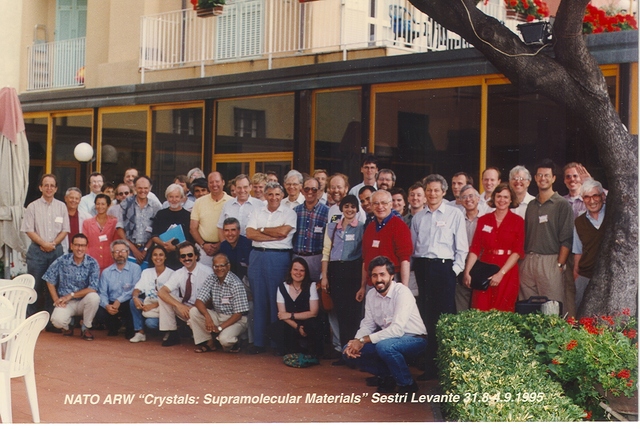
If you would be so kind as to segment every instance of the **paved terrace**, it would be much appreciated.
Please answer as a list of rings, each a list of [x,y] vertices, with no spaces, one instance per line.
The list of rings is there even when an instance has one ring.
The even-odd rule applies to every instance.
[[[333,367],[330,360],[322,360],[320,365],[303,369],[286,367],[281,359],[268,352],[260,355],[230,354],[219,352],[195,354],[192,340],[183,339],[181,345],[165,348],[160,346],[161,338],[156,335],[147,335],[147,342],[134,344],[127,342],[122,335],[108,338],[105,331],[93,331],[96,339],[92,342],[81,340],[78,329],[72,338],[42,331],[36,346],[35,366],[41,421],[45,423],[217,423],[374,422],[425,422],[442,421],[436,404],[417,403],[377,403],[372,400],[375,388],[364,385],[367,374],[344,366]],[[206,404],[208,396],[212,397],[238,395],[300,397],[296,403],[278,404],[261,403],[238,405],[228,404],[223,406]],[[13,423],[32,423],[31,416],[22,379],[13,379],[12,384]],[[421,394],[439,394],[436,381],[419,382]],[[313,395],[338,399],[333,403],[309,403],[306,395]],[[130,403],[117,403],[117,395],[124,395]],[[346,398],[356,398],[360,403],[339,403]],[[170,399],[180,403],[159,405],[159,401]],[[411,368],[416,376],[419,370]],[[71,397],[75,403],[66,403]]]

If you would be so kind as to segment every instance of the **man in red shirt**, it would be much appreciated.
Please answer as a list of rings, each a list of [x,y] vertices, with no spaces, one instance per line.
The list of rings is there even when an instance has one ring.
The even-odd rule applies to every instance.
[[[378,190],[371,195],[371,202],[375,219],[366,227],[363,237],[362,247],[363,265],[363,284],[367,283],[368,275],[367,268],[370,261],[377,256],[387,256],[394,265],[396,273],[399,273],[400,284],[408,285],[410,273],[410,259],[413,252],[413,246],[409,229],[402,218],[392,213],[392,196],[387,190]]]

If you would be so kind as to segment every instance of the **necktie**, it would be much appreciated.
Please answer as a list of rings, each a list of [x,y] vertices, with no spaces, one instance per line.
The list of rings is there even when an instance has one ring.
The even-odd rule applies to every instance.
[[[188,302],[191,296],[192,291],[192,287],[191,278],[192,273],[188,273],[188,278],[186,282],[185,291],[184,298],[183,296],[182,303],[184,303]]]

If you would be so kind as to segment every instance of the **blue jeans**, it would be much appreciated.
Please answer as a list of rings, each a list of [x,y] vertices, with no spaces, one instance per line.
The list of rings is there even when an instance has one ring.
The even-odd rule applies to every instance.
[[[42,278],[49,267],[58,257],[62,256],[63,252],[62,246],[58,245],[52,252],[43,252],[37,244],[31,243],[26,253],[27,272],[35,277],[35,284],[34,288],[37,293],[37,300],[33,304],[29,304],[27,310],[27,316],[30,316],[44,309],[51,315],[53,311],[53,303],[46,283]]]
[[[354,359],[354,363],[361,369],[374,375],[382,377],[391,375],[399,386],[406,386],[411,385],[414,381],[410,372],[406,359],[415,357],[426,349],[427,341],[425,338],[407,335],[397,338],[391,338],[383,340],[375,344],[371,343],[366,343],[361,350],[361,354],[359,358]]]
[[[142,310],[137,309],[133,299],[129,301],[130,305],[130,309],[133,323],[133,327],[135,331],[139,331],[145,328],[154,329],[156,330],[159,329],[159,318],[145,318],[142,314]]]
[[[290,252],[261,251],[253,250],[250,255],[250,259],[248,271],[248,276],[253,296],[254,310],[253,309],[254,322],[253,331],[254,345],[260,347],[266,347],[268,340],[267,329],[272,323],[277,321],[277,311],[276,297],[278,286],[284,281],[291,259]],[[270,345],[275,348],[275,341]]]

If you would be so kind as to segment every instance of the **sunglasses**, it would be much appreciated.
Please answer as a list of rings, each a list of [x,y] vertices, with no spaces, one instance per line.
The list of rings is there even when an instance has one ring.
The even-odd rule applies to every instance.
[[[180,254],[180,259],[192,258],[194,255],[194,253],[183,253],[185,254]]]
[[[126,196],[130,194],[130,192],[118,192],[117,195],[120,196]]]
[[[303,188],[304,192],[311,192],[316,193],[318,190],[318,188],[312,187],[314,188],[310,187],[307,187]]]

